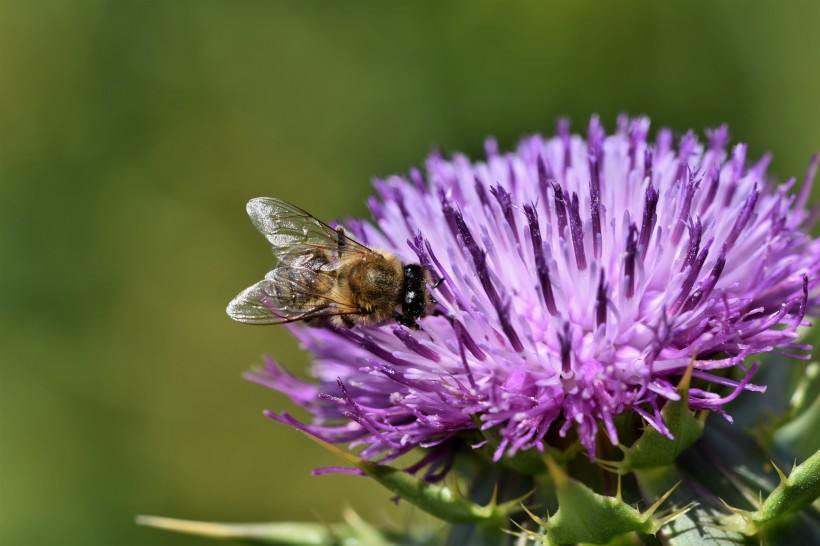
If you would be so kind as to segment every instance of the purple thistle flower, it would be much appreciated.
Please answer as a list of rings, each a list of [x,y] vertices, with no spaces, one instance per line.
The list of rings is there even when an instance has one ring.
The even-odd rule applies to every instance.
[[[568,121],[560,121],[556,138],[526,137],[514,153],[500,154],[494,141],[486,141],[487,160],[475,163],[458,153],[449,160],[435,153],[426,162],[426,176],[418,170],[374,182],[378,195],[368,202],[376,223],[347,222],[351,234],[364,245],[392,250],[407,263],[419,263],[444,282],[432,290],[440,312],[419,320],[420,331],[395,324],[347,329],[288,326],[314,358],[315,383],[298,380],[271,359],[247,378],[285,394],[313,415],[313,423],[304,424],[285,413],[267,415],[328,441],[363,447],[361,457],[388,461],[419,446],[446,448],[458,432],[479,429],[496,442],[495,459],[533,448],[543,451],[545,434],[555,428],[562,437],[574,429],[592,459],[600,426],[614,445],[619,440],[614,418],[631,409],[660,432],[671,436],[659,412],[667,401],[679,398],[674,388],[692,359],[699,384],[690,391],[689,407],[724,413],[723,406],[744,390],[765,390],[749,382],[758,364],[743,364],[749,355],[774,351],[805,359],[810,346],[796,342],[805,315],[820,308],[820,243],[802,231],[812,220],[805,206],[820,157],[815,156],[799,193],[791,193],[794,179],[775,187],[765,177],[769,156],[748,164],[743,143],[726,152],[728,133],[725,126],[707,132],[708,142],[700,143],[692,132],[684,134],[674,149],[672,132],[662,128],[654,142],[648,141],[649,119],[619,117],[616,134],[607,135],[596,117],[592,117],[586,138],[570,134]],[[437,458],[427,477],[441,477],[448,468]],[[741,380],[732,380],[722,370],[739,366]]]

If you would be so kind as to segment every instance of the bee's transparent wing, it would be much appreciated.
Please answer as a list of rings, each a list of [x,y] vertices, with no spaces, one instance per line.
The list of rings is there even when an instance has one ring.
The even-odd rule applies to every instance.
[[[247,211],[254,225],[272,245],[273,252],[279,260],[279,267],[270,272],[264,279],[239,294],[228,306],[227,311],[233,320],[253,324],[279,324],[318,317],[361,313],[360,309],[340,299],[333,289],[336,281],[335,271],[340,263],[340,257],[352,253],[365,256],[372,254],[371,250],[346,236],[341,230],[334,229],[303,210],[278,199],[262,197],[249,200]]]
[[[283,266],[273,270],[261,281],[246,289],[233,299],[228,306],[227,313],[231,318],[240,322],[259,325],[284,323],[320,317],[360,313],[359,309],[334,297],[332,291],[336,279],[330,274],[312,269],[300,267]]]
[[[247,205],[247,212],[253,224],[271,244],[274,254],[284,262],[288,262],[302,252],[313,252],[317,255],[325,255],[327,264],[335,263],[340,255],[348,252],[371,253],[371,250],[329,226],[298,207],[274,198],[261,197],[250,200]]]

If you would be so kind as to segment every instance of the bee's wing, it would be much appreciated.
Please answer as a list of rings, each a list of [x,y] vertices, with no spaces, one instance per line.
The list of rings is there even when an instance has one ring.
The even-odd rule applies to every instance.
[[[372,253],[370,249],[334,229],[298,207],[274,198],[261,197],[252,199],[247,205],[247,212],[254,225],[271,244],[274,254],[285,263],[301,253],[312,251],[319,253],[326,251],[332,257],[338,258],[340,254],[351,252],[367,254]]]
[[[336,279],[330,274],[312,269],[300,267],[283,266],[273,270],[261,281],[246,289],[233,299],[228,306],[227,313],[231,318],[240,322],[259,325],[270,324],[278,324],[320,317],[361,313],[360,309],[336,298],[331,294]]]

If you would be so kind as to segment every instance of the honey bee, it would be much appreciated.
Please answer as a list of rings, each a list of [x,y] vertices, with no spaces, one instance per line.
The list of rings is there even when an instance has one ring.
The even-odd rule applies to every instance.
[[[419,264],[405,264],[390,252],[368,248],[347,236],[343,228],[332,228],[300,208],[274,198],[255,198],[248,202],[247,212],[254,225],[270,243],[279,263],[265,278],[242,292],[230,302],[226,310],[231,319],[250,324],[280,324],[303,320],[313,325],[329,322],[335,326],[351,328],[356,325],[377,326],[393,320],[405,326],[418,329],[417,320],[424,316],[435,302],[427,288],[430,278],[429,272]]]

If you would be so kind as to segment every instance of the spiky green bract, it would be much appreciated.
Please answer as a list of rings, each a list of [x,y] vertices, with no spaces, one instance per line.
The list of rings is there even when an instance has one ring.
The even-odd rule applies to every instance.
[[[816,454],[792,472],[789,478],[782,477],[780,485],[771,479],[775,471],[770,459],[772,452],[764,449],[749,433],[718,419],[706,428],[700,441],[680,456],[674,465],[640,470],[633,472],[644,498],[653,498],[678,481],[682,484],[671,497],[671,501],[679,503],[694,500],[700,505],[660,531],[667,546],[723,545],[740,546],[789,546],[805,544],[820,544],[820,511],[809,505],[818,494],[819,469]]]
[[[673,438],[667,437],[654,428],[647,426],[642,434],[632,446],[623,449],[625,457],[620,461],[599,461],[604,467],[621,474],[626,474],[639,469],[651,468],[673,464],[679,455],[697,441],[702,435],[705,419],[699,419],[689,408],[689,389],[693,368],[691,363],[676,389],[679,399],[668,403],[662,411],[663,418]]]
[[[751,546],[743,535],[730,530],[703,526],[704,522],[715,521],[722,513],[700,496],[701,503],[688,512],[675,519],[660,531],[666,544],[670,546]],[[662,494],[681,480],[681,473],[672,465],[636,471],[634,475],[638,481],[640,489],[644,497],[651,498]],[[692,481],[685,478],[669,497],[670,502],[677,504],[689,502],[694,498],[699,498],[698,489],[692,487]]]
[[[728,529],[732,529],[747,535],[755,535],[766,525],[791,513],[798,511],[817,500],[820,495],[820,451],[818,451],[802,464],[794,466],[788,478],[777,466],[773,464],[780,480],[779,484],[769,495],[757,502],[757,509],[752,511],[739,509],[726,504],[727,508],[731,511],[730,515],[722,519],[722,525]]]
[[[419,546],[432,544],[430,536],[405,534],[379,530],[363,521],[353,510],[345,510],[345,524],[299,523],[261,523],[237,524],[206,522],[151,516],[139,516],[136,522],[140,525],[214,539],[230,540],[241,543],[269,546]]]
[[[495,493],[487,505],[481,506],[467,499],[458,488],[457,482],[453,479],[448,480],[446,485],[430,483],[400,469],[366,460],[315,437],[308,435],[311,439],[357,468],[403,499],[442,520],[453,523],[470,523],[485,525],[503,526],[510,516],[521,511],[521,498],[511,500],[501,504],[497,504]]]
[[[597,494],[584,484],[572,478],[557,464],[551,458],[546,458],[547,466],[554,483],[559,506],[556,513],[542,518],[528,511],[533,520],[541,527],[541,532],[523,530],[521,536],[550,546],[575,543],[606,544],[623,535],[634,532],[654,535],[662,526],[687,512],[692,506],[686,506],[662,517],[656,517],[655,513],[673,491],[674,487],[668,491],[646,510],[642,512],[623,501],[619,493],[614,497]]]

